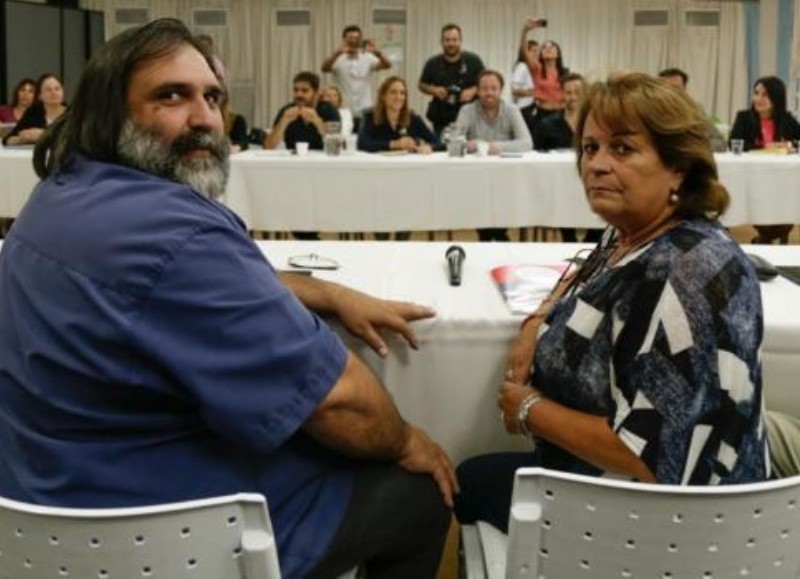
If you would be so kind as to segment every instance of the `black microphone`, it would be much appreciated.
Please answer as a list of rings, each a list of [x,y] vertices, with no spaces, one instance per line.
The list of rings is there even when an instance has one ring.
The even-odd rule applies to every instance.
[[[447,249],[445,257],[447,261],[449,282],[451,286],[460,286],[461,284],[463,262],[465,258],[465,252],[461,246],[453,245]]]

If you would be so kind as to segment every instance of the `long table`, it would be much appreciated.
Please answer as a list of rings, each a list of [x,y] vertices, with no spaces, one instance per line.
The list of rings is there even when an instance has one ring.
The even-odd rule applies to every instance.
[[[0,145],[0,217],[16,217],[33,189],[39,180],[33,169],[32,162],[32,150],[28,148],[5,148]]]
[[[448,284],[444,257],[448,243],[313,242],[262,241],[259,246],[276,268],[286,269],[288,256],[313,253],[338,260],[342,267],[336,271],[315,271],[317,277],[340,282],[385,298],[417,302],[433,306],[438,312],[437,318],[414,323],[421,348],[415,352],[398,339],[390,339],[390,355],[382,360],[361,344],[349,340],[388,387],[405,417],[427,429],[456,460],[487,451],[528,447],[526,440],[506,435],[499,422],[495,396],[503,375],[506,355],[522,318],[510,313],[488,273],[493,267],[509,264],[554,264],[574,255],[584,245],[549,243],[461,243],[466,253],[462,286],[456,288]],[[763,346],[764,389],[768,406],[800,416],[800,307],[800,287],[781,277],[761,284],[764,305],[765,335]],[[756,252],[781,265],[800,265],[800,249],[792,246],[746,246],[746,251]]]
[[[446,154],[389,156],[363,153],[332,158],[313,151],[301,159],[285,151],[257,151],[242,152],[231,157],[231,175],[224,201],[242,217],[251,229],[270,231],[302,230],[343,231],[444,230],[483,227],[601,227],[601,221],[589,211],[577,174],[574,153],[529,153],[517,158],[483,157],[448,158]],[[784,223],[800,223],[800,155],[773,155],[750,153],[742,155],[722,154],[716,156],[722,181],[729,189],[733,202],[723,221],[728,225]],[[0,149],[0,217],[15,217],[37,181],[31,165],[31,150]]]
[[[281,230],[368,231],[468,229],[478,227],[599,227],[603,225],[587,206],[572,152],[542,153],[531,152],[517,158],[483,157],[448,158],[446,154],[389,156],[361,153],[352,156],[330,157],[316,151],[301,159],[285,151],[250,151],[234,156],[226,202],[254,229],[270,231]],[[731,193],[732,203],[723,220],[728,225],[800,222],[800,155],[738,154],[717,154],[720,177]]]

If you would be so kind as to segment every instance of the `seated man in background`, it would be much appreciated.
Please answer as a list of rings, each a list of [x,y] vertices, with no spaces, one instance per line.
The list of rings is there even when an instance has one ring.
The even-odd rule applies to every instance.
[[[495,70],[485,69],[478,76],[478,100],[465,105],[461,109],[456,120],[456,129],[467,137],[467,150],[474,153],[478,150],[480,140],[488,143],[487,154],[495,155],[505,152],[524,152],[532,149],[531,135],[519,109],[503,100],[501,95],[504,84],[504,80],[501,74]],[[478,234],[480,241],[509,241],[506,228],[478,228]]]
[[[377,378],[308,307],[339,316],[346,326],[358,330],[385,356],[387,349],[373,327],[377,322],[396,329],[414,344],[408,320],[433,315],[427,308],[376,299],[334,284],[287,274],[282,283],[237,216],[214,199],[224,192],[229,164],[222,114],[225,93],[208,54],[179,20],[164,19],[124,32],[104,45],[87,64],[72,108],[47,131],[34,152],[34,166],[41,179],[0,251],[0,495],[32,503],[73,507],[117,507],[165,503],[240,492],[259,492],[267,497],[284,578],[333,577],[362,561],[371,577],[434,577],[449,523],[455,476],[449,458],[423,431],[405,422]]]
[[[681,69],[677,68],[666,68],[657,75],[669,84],[685,91],[689,78],[687,73]],[[714,152],[725,152],[727,149],[725,139],[716,126],[713,119],[706,114],[705,116],[707,128],[708,137]]]
[[[338,110],[330,103],[319,99],[320,78],[313,72],[303,71],[294,76],[293,83],[293,101],[282,108],[277,114],[270,131],[264,140],[264,149],[275,149],[283,142],[286,149],[294,150],[298,142],[308,143],[309,149],[322,150],[324,146],[323,138],[326,131],[326,123],[331,122],[340,124],[340,116]],[[319,240],[319,233],[315,231],[291,231],[295,238],[305,240]],[[336,127],[337,133],[340,127]]]
[[[340,116],[337,109],[329,103],[319,100],[320,79],[316,73],[304,71],[297,74],[293,79],[293,101],[280,109],[264,142],[264,149],[276,149],[282,141],[287,149],[293,150],[297,142],[307,142],[310,149],[322,150],[325,131],[325,123],[330,122],[340,123]]]

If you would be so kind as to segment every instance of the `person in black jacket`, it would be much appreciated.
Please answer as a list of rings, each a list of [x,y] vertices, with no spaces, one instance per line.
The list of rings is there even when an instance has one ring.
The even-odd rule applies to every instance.
[[[409,152],[428,153],[439,144],[439,138],[428,128],[423,119],[409,108],[406,81],[397,76],[392,76],[381,82],[375,107],[366,111],[358,138],[358,149],[370,152],[400,150]]]
[[[743,140],[744,150],[779,148],[791,148],[796,140],[800,139],[800,124],[787,109],[786,100],[786,86],[780,78],[773,76],[767,76],[758,79],[754,84],[751,108],[737,113],[734,124],[729,136],[730,140],[739,139]],[[793,224],[780,224],[778,225],[755,225],[758,235],[753,239],[753,243],[771,243],[777,239],[786,244]]]
[[[15,127],[3,139],[3,145],[8,146],[33,144],[37,142],[46,128],[66,111],[67,106],[64,100],[64,92],[62,83],[56,75],[51,73],[45,73],[38,78],[36,85],[34,103],[27,109]]]

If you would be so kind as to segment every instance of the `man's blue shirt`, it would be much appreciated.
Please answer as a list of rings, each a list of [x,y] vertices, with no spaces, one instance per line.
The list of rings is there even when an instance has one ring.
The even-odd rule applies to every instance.
[[[234,214],[182,185],[126,167],[75,158],[68,168],[38,185],[3,245],[0,257],[0,495],[41,504],[87,507],[145,505],[239,492],[261,492],[267,497],[285,576],[302,576],[320,560],[338,527],[351,494],[352,463],[309,438],[299,429],[342,374],[347,352],[335,334],[284,287]]]

